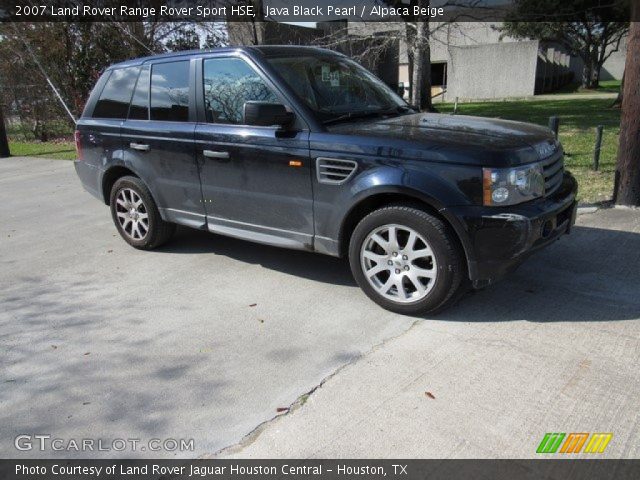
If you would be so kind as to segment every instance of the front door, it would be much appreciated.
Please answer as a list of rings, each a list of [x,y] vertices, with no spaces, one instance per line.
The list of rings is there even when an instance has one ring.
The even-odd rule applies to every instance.
[[[313,248],[313,212],[311,170],[309,154],[309,132],[304,129],[283,130],[275,127],[260,127],[243,125],[243,108],[246,101],[267,101],[285,103],[273,86],[244,59],[239,57],[215,57],[204,59],[197,84],[203,93],[200,97],[205,121],[198,123],[195,134],[197,155],[200,166],[202,193],[209,229],[214,232],[280,246],[309,249]]]

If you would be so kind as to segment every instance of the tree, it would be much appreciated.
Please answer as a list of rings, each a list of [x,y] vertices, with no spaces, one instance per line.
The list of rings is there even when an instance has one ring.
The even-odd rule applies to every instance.
[[[198,25],[203,31],[205,39],[203,44],[203,48],[210,49],[228,45],[229,43],[227,23],[223,22],[209,22]]]
[[[386,22],[354,22],[346,28],[335,30],[317,40],[316,45],[339,50],[346,54],[344,46],[352,44],[355,36],[368,39],[369,46],[355,55],[349,55],[365,64],[367,59],[376,61],[383,57],[382,50],[396,48],[399,43],[406,48],[410,83],[409,102],[418,109],[425,111],[435,111],[433,104],[431,90],[431,42],[441,41],[438,34],[449,32],[459,27],[461,21],[480,21],[495,18],[495,12],[484,5],[485,0],[440,0],[436,6],[446,8],[448,13],[446,20],[431,21],[428,16],[418,17],[413,15],[416,7],[423,9],[431,4],[428,0],[410,0],[408,4],[400,0],[371,0],[375,3],[408,8],[406,13],[401,13],[397,20]],[[351,35],[352,31],[360,35]]]
[[[10,153],[5,125],[1,102],[0,104],[0,158],[5,158],[10,156]]]
[[[621,122],[618,153],[615,177],[614,196],[615,203],[621,205],[640,206],[640,70],[640,22],[631,22],[630,34],[628,39],[625,70],[625,77],[621,117]],[[640,19],[640,2],[633,2],[631,19]]]
[[[194,26],[190,25],[181,25],[173,34],[171,38],[166,43],[167,49],[171,51],[179,51],[192,50],[200,48],[200,37]]]
[[[411,22],[406,22],[407,36],[408,41],[407,46],[410,53],[411,88],[410,97],[412,103],[421,110],[434,111],[431,95],[431,72],[430,37],[429,20],[419,20]],[[416,0],[416,5],[422,8],[428,5],[428,0]]]
[[[611,108],[620,108],[622,104],[623,100],[623,96],[625,79],[625,75],[626,71],[623,71],[623,74],[619,91],[616,98],[613,103],[612,102]]]
[[[602,65],[612,54],[618,50],[622,39],[628,31],[628,0],[614,0],[604,3],[600,0],[565,0],[561,2],[554,0],[515,0],[515,8],[507,13],[503,26],[498,28],[503,33],[516,38],[528,38],[557,43],[563,46],[572,54],[581,58],[584,64],[581,81],[583,88],[594,88],[598,86]],[[550,11],[556,19],[566,18],[572,21],[547,21]],[[521,21],[524,17],[529,21]]]
[[[27,137],[44,141],[52,137],[69,134],[70,125],[57,97],[52,91],[50,85],[55,85],[65,103],[77,117],[82,111],[89,94],[99,76],[109,65],[123,60],[167,51],[165,45],[184,24],[145,21],[141,22],[68,22],[0,23],[0,86],[4,104],[20,121],[20,128]]]

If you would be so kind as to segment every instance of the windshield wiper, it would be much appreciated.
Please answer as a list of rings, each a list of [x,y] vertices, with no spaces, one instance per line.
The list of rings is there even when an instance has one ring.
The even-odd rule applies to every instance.
[[[336,123],[347,120],[358,119],[370,117],[374,117],[380,115],[380,111],[357,111],[355,112],[351,112],[324,121],[323,124],[327,125],[330,124]]]
[[[378,110],[360,111],[350,112],[346,114],[326,120],[322,124],[327,125],[349,120],[355,119],[359,119],[371,117],[383,116],[387,116],[395,114],[404,113],[408,112],[412,110],[410,107],[400,106],[389,109]]]

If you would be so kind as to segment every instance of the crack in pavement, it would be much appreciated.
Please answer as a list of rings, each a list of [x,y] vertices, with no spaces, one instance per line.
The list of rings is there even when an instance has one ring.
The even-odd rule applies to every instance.
[[[412,331],[419,324],[428,320],[420,318],[413,321],[405,331],[397,335],[387,338],[376,344],[362,354],[355,356],[349,361],[339,367],[331,373],[323,378],[320,382],[308,391],[300,395],[288,406],[284,412],[276,415],[262,422],[244,436],[237,442],[222,448],[211,454],[205,454],[198,458],[204,459],[219,458],[226,455],[230,455],[238,453],[255,442],[268,427],[281,419],[303,407],[310,397],[325,384],[347,368],[351,366],[382,348],[388,343],[400,338]]]

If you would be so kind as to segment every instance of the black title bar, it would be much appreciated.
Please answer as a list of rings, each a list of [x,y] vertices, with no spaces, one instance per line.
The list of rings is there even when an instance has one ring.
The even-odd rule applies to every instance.
[[[563,0],[432,0],[428,2],[413,0],[148,0],[42,0],[0,0],[0,22],[36,22],[53,21],[76,22],[183,21],[206,22],[221,21],[244,22],[269,21],[300,22],[324,22],[341,20],[374,22],[417,21],[448,22],[501,21],[508,17],[509,21],[526,21],[530,22],[549,21],[630,21],[630,0],[582,0],[570,2]]]

